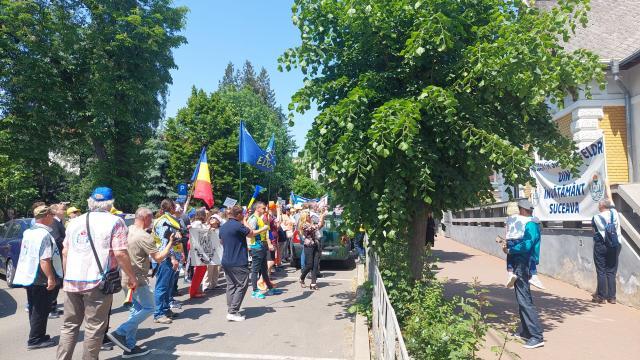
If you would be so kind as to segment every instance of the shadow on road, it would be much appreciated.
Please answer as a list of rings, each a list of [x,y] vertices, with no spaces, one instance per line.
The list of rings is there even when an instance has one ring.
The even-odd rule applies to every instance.
[[[295,302],[309,298],[313,292],[312,290],[307,290],[300,294],[286,299],[282,300],[282,302],[287,303]]]
[[[474,256],[465,253],[459,252],[451,252],[434,249],[431,249],[430,260],[429,262],[435,264],[436,262],[441,263],[448,263],[446,262],[453,263],[463,261]]]
[[[258,307],[247,307],[243,308],[243,315],[244,315],[246,319],[256,318],[268,313],[272,313],[276,312],[272,306],[260,306]]]
[[[8,291],[4,289],[0,289],[0,318],[10,316],[16,313],[17,309],[17,303],[13,297]]]
[[[596,305],[587,300],[573,298],[561,297],[541,291],[532,291],[533,301],[540,315],[543,326],[546,331],[554,329],[568,317],[582,314],[588,311]],[[491,305],[487,312],[495,314],[495,318],[489,320],[489,322],[504,330],[507,325],[512,321],[514,315],[517,315],[517,307],[514,290],[506,288],[502,285],[496,284],[487,285],[483,284],[479,287],[489,291],[485,294]],[[446,297],[451,297],[455,295],[468,297],[469,295],[465,293],[470,287],[470,283],[449,280],[444,285]]]
[[[201,335],[197,333],[189,333],[178,336],[168,336],[151,340],[143,345],[153,350],[149,356],[155,359],[178,359],[180,356],[172,354],[176,349],[177,346],[182,345],[188,345],[201,342],[206,340],[210,340],[227,334],[223,332],[219,332],[217,333]],[[120,359],[120,356],[114,356],[107,359]]]
[[[349,309],[353,304],[355,300],[355,293],[351,291],[339,293],[330,296],[336,300],[327,304],[327,306],[340,306],[343,310],[334,316],[336,320],[350,319],[351,321],[355,321],[355,314],[349,312]]]
[[[211,308],[197,308],[189,307],[179,313],[178,317],[174,320],[189,319],[194,320],[199,318],[202,316],[209,314],[211,312]],[[203,300],[201,299],[196,299],[199,300]]]

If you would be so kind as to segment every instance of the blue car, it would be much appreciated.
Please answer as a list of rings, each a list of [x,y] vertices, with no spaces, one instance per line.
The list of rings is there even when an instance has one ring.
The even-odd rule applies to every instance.
[[[8,286],[13,288],[13,280],[20,252],[22,237],[25,230],[31,227],[32,218],[24,218],[22,219],[15,219],[0,225],[0,274],[4,274]]]

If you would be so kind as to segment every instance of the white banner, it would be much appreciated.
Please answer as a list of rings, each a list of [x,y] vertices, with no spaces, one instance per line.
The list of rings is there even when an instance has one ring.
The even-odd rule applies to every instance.
[[[601,138],[579,151],[584,163],[579,168],[579,176],[575,179],[568,170],[560,168],[557,162],[541,160],[531,167],[532,176],[536,179],[537,186],[531,200],[535,207],[534,215],[542,221],[590,221],[592,216],[598,213],[598,202],[605,197],[605,188],[606,168],[604,139]]]

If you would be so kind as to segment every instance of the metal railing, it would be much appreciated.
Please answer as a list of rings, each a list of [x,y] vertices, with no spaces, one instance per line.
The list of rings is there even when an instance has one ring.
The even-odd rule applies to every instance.
[[[376,359],[383,360],[410,360],[397,319],[395,311],[391,304],[377,264],[378,264],[376,255],[368,255],[366,261],[368,272],[368,278],[372,283],[373,287],[372,306],[372,323],[371,328],[374,339],[376,355]]]

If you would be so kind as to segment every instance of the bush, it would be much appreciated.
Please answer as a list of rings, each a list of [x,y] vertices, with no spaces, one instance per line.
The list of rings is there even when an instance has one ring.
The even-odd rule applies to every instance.
[[[409,353],[416,359],[475,359],[477,351],[482,343],[487,327],[484,321],[486,316],[481,313],[482,308],[486,306],[486,301],[476,287],[471,288],[471,293],[476,296],[469,298],[455,297],[447,300],[443,293],[443,284],[435,279],[415,286],[413,293],[413,302],[407,305],[410,314],[403,324],[403,332]]]

